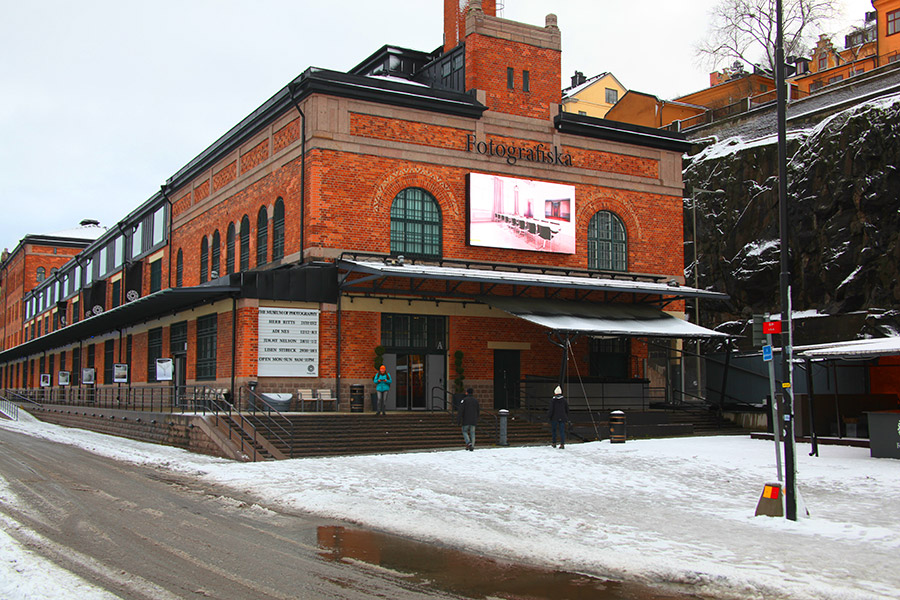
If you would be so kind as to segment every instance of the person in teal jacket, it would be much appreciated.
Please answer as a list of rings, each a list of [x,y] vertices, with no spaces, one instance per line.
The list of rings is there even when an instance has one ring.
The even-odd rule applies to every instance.
[[[385,366],[381,365],[373,380],[376,385],[377,401],[376,414],[380,414],[385,415],[385,403],[386,397],[392,383],[392,379]]]

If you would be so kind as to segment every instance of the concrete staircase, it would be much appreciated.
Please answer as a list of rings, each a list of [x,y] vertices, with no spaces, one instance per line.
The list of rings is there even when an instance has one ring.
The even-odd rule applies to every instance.
[[[287,429],[291,435],[268,436],[267,441],[286,457],[330,456],[460,448],[464,446],[460,428],[449,413],[427,413],[411,412],[382,415],[351,413],[284,413],[270,417],[244,413],[246,420],[255,427],[258,437],[268,431]],[[546,443],[549,439],[546,427],[511,415],[507,427],[507,441],[510,446]],[[492,413],[482,413],[476,432],[476,449],[498,445],[499,435],[497,416]],[[269,419],[274,420],[279,424],[273,428]],[[265,454],[260,459],[268,459]]]

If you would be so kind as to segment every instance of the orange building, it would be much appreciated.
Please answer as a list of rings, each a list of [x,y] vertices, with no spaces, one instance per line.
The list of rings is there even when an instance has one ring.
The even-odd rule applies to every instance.
[[[160,190],[24,297],[25,313],[5,317],[13,330],[48,317],[47,294],[59,289],[53,308],[68,319],[0,351],[2,386],[17,389],[52,388],[46,392],[73,402],[99,398],[169,398],[176,403],[190,390],[226,390],[239,400],[261,391],[298,398],[302,389],[328,389],[339,398],[338,409],[347,410],[356,391],[373,392],[374,360],[384,363],[394,376],[388,410],[432,409],[462,380],[498,408],[522,406],[539,398],[560,378],[561,344],[572,352],[573,369],[595,383],[615,381],[629,389],[628,402],[647,403],[650,385],[668,388],[667,371],[648,341],[712,334],[683,320],[685,298],[718,298],[722,295],[683,286],[681,155],[689,147],[683,136],[560,111],[561,33],[553,14],[539,27],[497,18],[493,2],[470,1],[459,14],[459,0],[445,0],[445,46],[432,53],[385,46],[347,73],[309,68],[167,180]]]

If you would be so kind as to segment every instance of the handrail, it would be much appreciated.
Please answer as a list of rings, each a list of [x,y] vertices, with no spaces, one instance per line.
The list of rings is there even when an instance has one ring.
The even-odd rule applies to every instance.
[[[15,401],[22,402],[26,402],[37,406],[41,406],[41,403],[37,402],[34,400],[13,390],[7,390],[6,393],[15,397]]]
[[[0,413],[2,413],[12,420],[14,421],[18,421],[18,406],[14,403],[6,398],[0,397]]]
[[[249,412],[255,416],[257,407],[260,403],[265,408],[260,412],[267,418],[260,421],[267,433],[287,447],[290,459],[294,457],[294,437],[292,433],[292,423],[290,419],[275,409],[266,401],[264,397],[249,386],[247,385],[241,387],[241,394],[246,390],[249,394],[251,399]],[[282,419],[287,422],[287,427],[278,422],[273,415],[273,413]],[[281,431],[279,432],[274,427]]]
[[[442,386],[433,386],[431,390],[431,401],[428,406],[428,411],[433,411],[435,406],[435,399],[442,403],[442,408],[439,410],[448,411],[448,406],[447,397],[450,396],[452,400],[452,394],[447,389]],[[453,405],[452,401],[449,404],[451,414],[453,411]],[[435,389],[443,393],[442,396],[435,394]]]

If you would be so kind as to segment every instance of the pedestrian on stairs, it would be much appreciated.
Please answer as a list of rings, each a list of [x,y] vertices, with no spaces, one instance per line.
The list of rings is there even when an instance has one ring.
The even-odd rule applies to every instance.
[[[475,431],[480,411],[479,403],[473,394],[473,388],[468,388],[465,395],[460,401],[458,411],[458,422],[462,429],[462,434],[468,451],[473,451],[475,443]]]
[[[385,365],[382,364],[373,378],[373,381],[376,385],[377,403],[376,410],[376,414],[386,415],[385,406],[386,397],[390,388],[392,381],[391,375],[387,371]]]
[[[554,395],[551,400],[548,412],[548,420],[550,423],[552,435],[552,445],[555,449],[557,445],[557,436],[559,436],[559,448],[564,450],[565,444],[565,428],[568,421],[568,404],[566,398],[563,396],[561,387],[557,386],[554,391]]]

